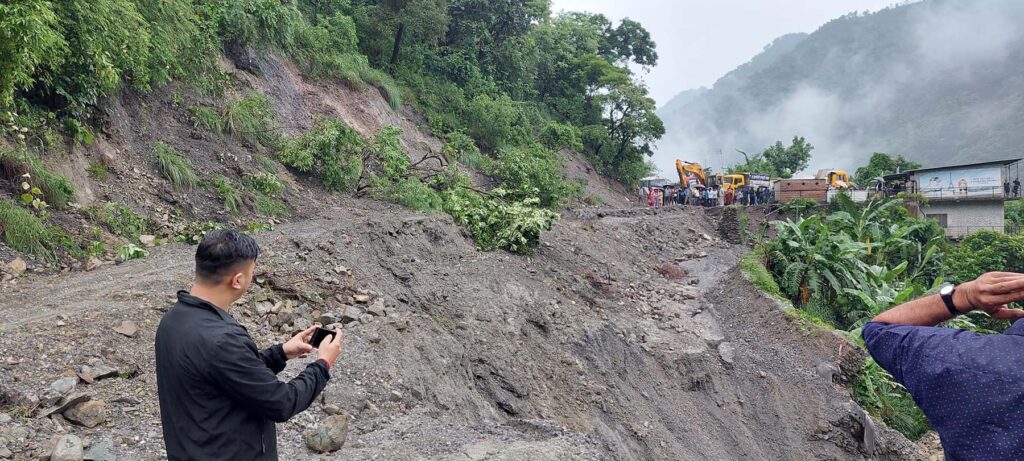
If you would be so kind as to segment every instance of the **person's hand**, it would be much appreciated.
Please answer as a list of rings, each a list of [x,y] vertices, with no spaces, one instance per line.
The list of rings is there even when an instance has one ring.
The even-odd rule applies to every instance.
[[[983,275],[976,280],[959,285],[955,292],[954,304],[962,311],[980,310],[985,312],[994,318],[1004,320],[1013,320],[1024,318],[1024,310],[1009,308],[1007,304],[1024,300],[1024,274],[1004,272],[991,272]]]
[[[324,339],[318,347],[319,358],[324,360],[332,366],[340,355],[342,348],[342,342],[344,334],[342,330],[338,330],[335,335],[329,336]]]
[[[318,326],[314,325],[309,328],[301,332],[282,345],[286,356],[290,360],[301,356],[312,351],[314,347],[309,342],[310,338]]]

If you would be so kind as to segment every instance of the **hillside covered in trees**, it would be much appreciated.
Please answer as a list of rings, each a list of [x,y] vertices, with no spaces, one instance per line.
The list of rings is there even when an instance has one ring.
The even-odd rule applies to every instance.
[[[666,165],[676,158],[698,160],[714,166],[732,164],[742,159],[735,149],[751,152],[798,135],[814,141],[819,155],[810,167],[852,167],[864,163],[873,151],[901,153],[914,162],[930,165],[1019,157],[1019,147],[1024,141],[1024,78],[1024,4],[1011,0],[973,2],[928,0],[891,7],[871,14],[852,14],[833,20],[811,34],[792,34],[777,39],[759,55],[717,81],[712,88],[685,91],[658,110],[666,125],[666,136],[658,145],[657,164]]]

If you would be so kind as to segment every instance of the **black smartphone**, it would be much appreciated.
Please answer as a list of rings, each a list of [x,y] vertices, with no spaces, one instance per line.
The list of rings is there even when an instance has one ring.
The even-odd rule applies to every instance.
[[[309,344],[313,346],[314,348],[318,348],[325,338],[332,337],[337,334],[336,331],[331,330],[320,327],[318,327],[313,334],[310,340]]]

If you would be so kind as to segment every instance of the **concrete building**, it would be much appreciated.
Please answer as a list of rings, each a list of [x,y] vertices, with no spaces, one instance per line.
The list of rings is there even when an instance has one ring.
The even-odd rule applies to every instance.
[[[934,219],[946,229],[947,236],[955,239],[980,230],[1006,231],[1005,212],[1005,200],[1020,198],[1022,192],[1019,171],[1020,159],[1005,160],[913,170],[886,177],[898,176],[905,181],[905,190],[913,194],[919,194],[927,200],[925,205],[916,207],[919,217]]]

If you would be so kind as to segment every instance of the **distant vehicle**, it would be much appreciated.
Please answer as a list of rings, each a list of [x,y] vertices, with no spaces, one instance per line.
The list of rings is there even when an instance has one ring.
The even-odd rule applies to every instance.
[[[822,169],[817,172],[814,179],[823,179],[828,181],[829,185],[837,189],[854,189],[855,185],[850,181],[848,172],[841,170]]]
[[[698,185],[706,187],[709,186],[708,177],[702,166],[698,163],[685,162],[677,159],[675,163],[680,180],[680,185],[684,185],[689,187],[693,187]],[[696,178],[697,184],[691,184],[689,178]]]
[[[735,190],[744,187],[760,188],[761,187],[770,188],[772,185],[771,179],[769,175],[756,173],[735,173],[729,174],[721,175],[721,183],[724,190]]]

